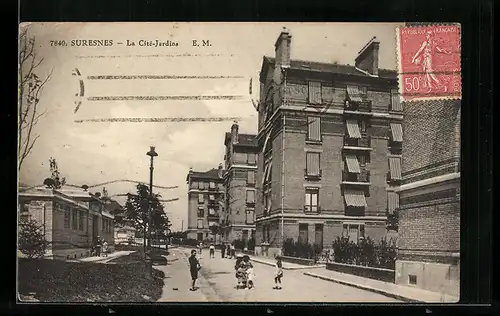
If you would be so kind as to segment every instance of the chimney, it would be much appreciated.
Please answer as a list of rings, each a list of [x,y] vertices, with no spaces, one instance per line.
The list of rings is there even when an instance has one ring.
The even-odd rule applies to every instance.
[[[276,67],[281,65],[281,68],[285,68],[290,67],[290,56],[291,36],[288,30],[284,26],[275,44],[275,62]]]
[[[239,143],[238,142],[238,131],[239,127],[237,122],[235,120],[233,124],[231,127],[231,139],[233,144]]]
[[[191,166],[189,169],[189,174],[193,173],[193,169]]]
[[[221,162],[218,167],[218,177],[221,178],[223,177],[223,169],[222,169],[223,167]]]
[[[355,60],[355,67],[356,67],[374,76],[378,76],[378,68],[379,48],[380,44],[379,40],[375,37],[373,37],[359,52]]]

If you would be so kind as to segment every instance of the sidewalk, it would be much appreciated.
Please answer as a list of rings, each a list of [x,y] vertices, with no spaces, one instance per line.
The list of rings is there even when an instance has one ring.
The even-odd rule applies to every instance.
[[[99,256],[88,257],[76,260],[72,260],[72,261],[77,262],[89,262],[106,263],[106,262],[119,257],[128,255],[136,251],[115,251],[115,252],[108,254],[108,256],[107,257]]]
[[[440,303],[455,303],[459,301],[459,298],[454,296],[442,293],[438,293],[411,287],[398,285],[392,283],[375,280],[325,269],[321,269],[320,271],[315,271],[315,273],[305,272],[302,274],[312,277],[345,285],[350,286],[388,296],[402,301],[411,302]]]

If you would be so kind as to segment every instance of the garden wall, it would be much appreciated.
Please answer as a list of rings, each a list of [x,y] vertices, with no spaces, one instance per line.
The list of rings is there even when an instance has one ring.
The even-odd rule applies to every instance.
[[[386,282],[395,283],[395,270],[354,265],[349,264],[335,263],[326,263],[326,269],[342,273],[345,273],[367,278],[373,279]]]

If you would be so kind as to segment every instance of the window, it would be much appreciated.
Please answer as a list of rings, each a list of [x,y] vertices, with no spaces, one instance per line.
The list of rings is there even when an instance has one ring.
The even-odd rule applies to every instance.
[[[247,184],[255,184],[255,171],[247,171]]]
[[[65,208],[64,206],[64,228],[70,228],[70,207],[66,206]]]
[[[204,228],[204,220],[202,219],[198,219],[197,222],[197,228],[202,229]]]
[[[213,195],[209,195],[209,200],[211,201],[215,201],[215,196]]]
[[[29,220],[30,216],[29,207],[29,205],[25,204],[21,204],[20,211],[20,220],[23,221]]]
[[[322,248],[323,244],[323,235],[324,225],[322,224],[315,224],[315,244],[321,246]]]
[[[299,226],[299,231],[298,242],[301,244],[308,244],[308,224],[306,223],[300,223]]]
[[[313,188],[307,188],[305,194],[305,206],[304,208],[305,212],[311,212],[315,213],[318,212],[318,203],[319,189]]]
[[[391,110],[394,111],[402,111],[402,106],[400,101],[400,97],[398,92],[397,89],[391,89]]]
[[[359,162],[360,166],[365,167],[366,165],[366,155],[362,154],[359,157]]]
[[[358,243],[359,239],[365,237],[365,228],[363,224],[344,224],[343,227],[343,231],[342,236],[347,238],[354,243]]]
[[[367,96],[367,87],[365,86],[360,86],[358,87],[360,95],[362,98],[366,98]]]
[[[198,207],[197,216],[203,218],[204,216],[204,208],[202,207]]]
[[[367,132],[367,122],[364,120],[360,120],[359,125],[360,123],[359,127],[360,125],[360,130],[361,134],[366,134]]]
[[[246,224],[253,225],[254,223],[254,210],[247,210],[246,213]]]
[[[252,165],[256,164],[256,154],[252,153],[248,153],[247,156],[247,164],[251,164]]]
[[[198,189],[198,182],[193,181],[191,184],[191,188],[196,189]]]
[[[209,188],[209,183],[207,182],[202,183],[204,184],[204,189],[208,190]]]
[[[306,175],[309,176],[320,176],[320,153],[314,152],[307,152],[306,155]]]
[[[85,215],[83,211],[79,211],[78,214],[79,214],[78,227],[79,230],[82,231],[84,230],[84,217]]]
[[[246,193],[246,203],[249,204],[254,204],[255,202],[255,190],[247,190]]]
[[[72,215],[71,213],[72,219],[72,228],[73,230],[77,230],[78,224],[78,214],[76,209],[72,209]]]
[[[199,193],[198,196],[198,203],[204,203],[204,197],[203,193]]]
[[[417,276],[415,275],[410,275],[412,274],[408,275],[409,280],[408,281],[410,285],[416,285],[417,283]]]
[[[319,82],[309,81],[308,85],[309,99],[309,104],[322,104],[322,100],[321,83]]]
[[[321,125],[321,121],[320,117],[307,117],[308,125],[308,130],[307,139],[311,141],[321,141],[321,131],[320,127]]]
[[[211,189],[215,189],[215,187],[216,189],[215,182],[210,182],[209,185],[210,190]]]
[[[216,214],[215,209],[213,208],[209,208],[208,210],[208,214],[211,216],[215,216]]]

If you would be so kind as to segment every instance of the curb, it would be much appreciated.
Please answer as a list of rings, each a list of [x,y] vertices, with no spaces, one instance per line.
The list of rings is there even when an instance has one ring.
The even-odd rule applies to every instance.
[[[312,273],[308,272],[304,272],[303,274],[309,276],[336,283],[357,288],[360,289],[372,292],[379,294],[399,300],[407,302],[420,303],[425,302],[423,301],[417,300],[393,293],[368,286],[358,284],[351,282],[344,281]]]

